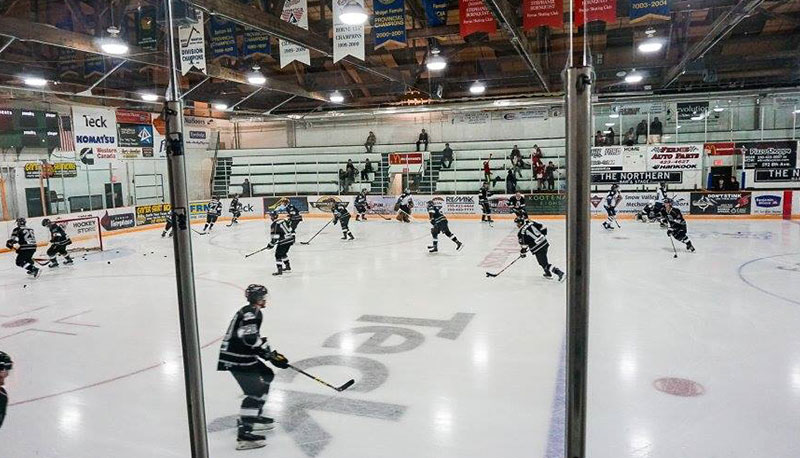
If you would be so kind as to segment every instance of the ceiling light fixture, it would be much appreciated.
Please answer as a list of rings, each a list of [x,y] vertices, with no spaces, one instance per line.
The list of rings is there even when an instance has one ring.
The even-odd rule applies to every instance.
[[[725,108],[717,106],[716,105],[713,109],[713,111],[718,112],[718,113],[724,111]]]
[[[439,55],[440,51],[438,48],[433,48],[431,51],[432,56],[427,60],[426,65],[427,69],[431,71],[441,71],[448,65],[445,59]]]
[[[24,77],[23,81],[25,85],[33,87],[42,87],[46,85],[48,81],[43,78],[34,76],[29,76],[31,77]]]
[[[626,75],[624,81],[629,84],[635,84],[639,83],[643,80],[643,76],[640,74],[635,72],[635,68],[630,74]]]
[[[475,94],[482,94],[486,91],[486,87],[485,84],[479,81],[475,81],[470,87],[469,89],[470,93]]]
[[[800,114],[800,109],[796,109],[792,112],[795,114]]]
[[[247,75],[247,79],[250,84],[255,85],[262,85],[266,83],[266,78],[260,71],[260,66],[256,65],[252,67],[252,72]]]
[[[141,93],[140,95],[141,99],[145,101],[152,102],[157,101],[159,97],[158,95],[151,93]]]
[[[333,103],[342,103],[344,100],[344,96],[337,90],[330,95],[329,100]]]
[[[610,118],[615,119],[620,117],[621,116],[617,113],[613,113],[609,115]]]
[[[228,105],[226,103],[222,102],[216,102],[212,104],[212,108],[219,111],[224,111],[228,109]]]
[[[649,39],[639,44],[638,50],[643,53],[652,53],[660,51],[663,47],[663,41],[656,39]]]
[[[605,123],[605,126],[608,127],[612,127],[616,125],[616,123],[612,122],[609,122]]]
[[[343,23],[349,25],[359,25],[363,24],[368,20],[368,16],[363,6],[356,1],[350,0],[343,8],[339,16],[339,20]]]
[[[107,29],[109,36],[100,40],[100,47],[103,52],[113,55],[123,55],[128,53],[129,48],[127,44],[119,38],[120,31],[116,26],[112,26]]]

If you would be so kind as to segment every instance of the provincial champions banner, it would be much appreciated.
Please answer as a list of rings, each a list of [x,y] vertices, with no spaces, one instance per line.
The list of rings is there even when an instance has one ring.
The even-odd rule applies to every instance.
[[[375,49],[377,49],[392,41],[401,44],[406,44],[405,11],[405,4],[404,0],[374,0],[373,4],[374,10],[374,22],[373,29]]]
[[[333,34],[333,64],[348,56],[352,56],[363,61],[365,58],[364,41],[364,25],[350,25],[342,23],[339,18],[344,8],[349,3],[353,1],[365,9],[364,0],[332,0],[333,22],[334,27]]]
[[[445,26],[447,22],[448,0],[424,0],[425,9],[428,25],[431,27]]]
[[[307,0],[286,0],[282,11],[281,20],[286,21],[308,31]],[[279,40],[280,52],[280,64],[282,69],[294,61],[300,62],[306,65],[310,65],[310,57],[309,50],[305,47],[283,40]]]
[[[588,22],[597,21],[602,21],[607,23],[616,22],[616,0],[576,0],[575,22],[577,26]]]
[[[210,48],[212,59],[217,59],[223,57],[228,57],[234,59],[238,57],[238,50],[236,38],[236,25],[232,22],[220,18],[215,15],[211,16],[209,30]]]
[[[540,26],[549,26],[555,28],[559,28],[563,26],[563,0],[523,0],[523,27],[525,31]]]
[[[460,34],[462,38],[478,32],[492,33],[496,31],[496,21],[487,8],[483,0],[459,0],[460,30]]]
[[[631,23],[654,19],[666,20],[670,20],[670,8],[667,0],[633,0],[630,5],[630,11],[629,15]]]

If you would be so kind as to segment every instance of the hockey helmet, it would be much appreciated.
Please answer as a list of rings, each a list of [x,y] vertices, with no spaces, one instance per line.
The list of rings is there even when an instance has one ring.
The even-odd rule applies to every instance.
[[[663,203],[666,205],[673,205],[674,202],[673,201],[671,198],[666,198]]]
[[[0,351],[0,371],[4,371],[4,370],[8,371],[12,370],[13,366],[13,362],[11,358],[7,353]]]
[[[521,217],[516,217],[514,221],[517,226],[520,227],[525,224],[526,221],[525,218]]]
[[[268,291],[266,287],[262,285],[256,284],[250,284],[245,291],[245,296],[249,303],[253,303],[257,302],[263,299],[268,295]]]
[[[273,220],[277,219],[279,215],[277,210],[270,210],[268,213],[268,214],[272,220]]]
[[[612,183],[611,189],[614,190],[618,189],[619,188],[619,184],[615,183],[613,185]]]
[[[26,225],[26,219],[22,217],[18,218],[17,217],[16,224],[18,227],[22,227]]]
[[[43,221],[41,222],[43,227],[47,227],[50,226],[51,222],[50,219],[45,218],[45,219],[41,220]]]

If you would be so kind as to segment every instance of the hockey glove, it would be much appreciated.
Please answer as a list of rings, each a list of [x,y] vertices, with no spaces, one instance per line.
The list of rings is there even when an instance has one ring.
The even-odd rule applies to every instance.
[[[282,369],[287,369],[289,366],[289,361],[285,356],[281,354],[276,351],[272,351],[270,355],[270,362],[275,366]]]
[[[525,258],[527,255],[528,249],[526,248],[522,248],[520,251],[520,256],[521,258]]]
[[[672,229],[668,229],[667,232],[668,237],[672,237],[674,232]]]
[[[271,242],[267,245],[266,249],[269,250],[274,248],[274,244]]]
[[[10,239],[8,240],[7,241],[5,245],[7,247],[5,248],[12,249],[14,248],[14,241]]]
[[[267,338],[262,336],[261,342],[257,349],[258,356],[264,359],[270,360],[272,357],[271,349]]]
[[[338,221],[338,218],[335,217],[333,220],[333,225],[337,225]]]

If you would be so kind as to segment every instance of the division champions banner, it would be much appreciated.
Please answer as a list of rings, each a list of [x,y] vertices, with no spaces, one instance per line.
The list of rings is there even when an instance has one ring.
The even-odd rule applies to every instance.
[[[308,30],[307,4],[307,0],[285,0],[284,7],[281,16],[282,20],[295,25],[305,30]],[[280,51],[280,64],[282,69],[294,61],[300,62],[306,65],[310,65],[310,57],[309,50],[304,47],[281,39],[279,43]]]

